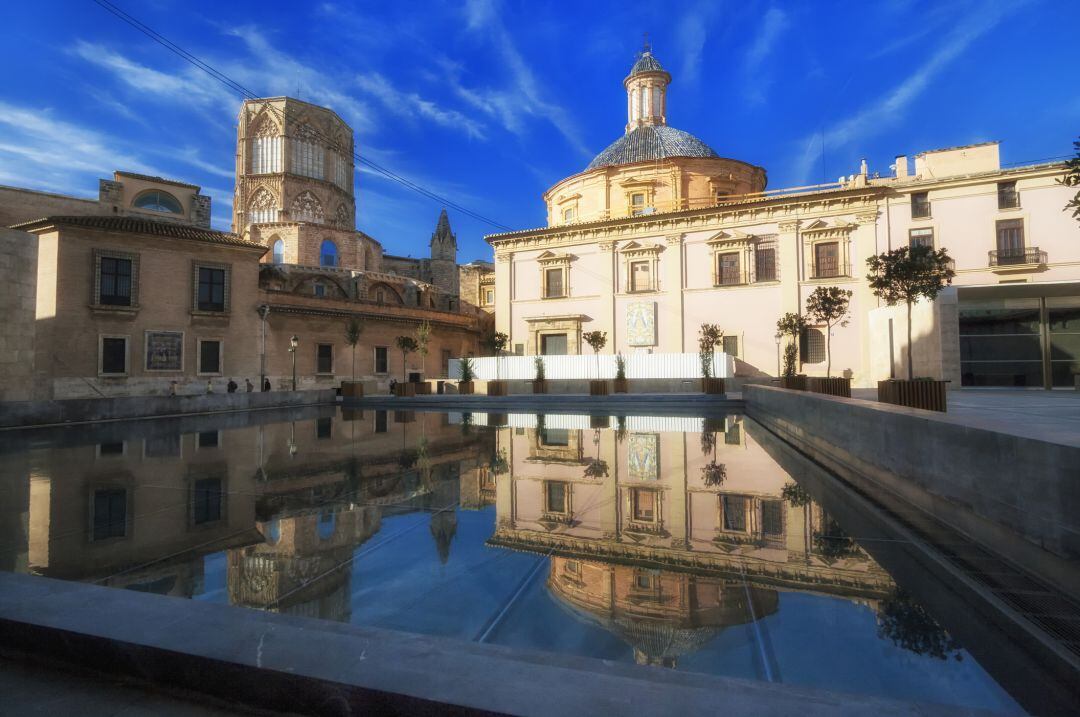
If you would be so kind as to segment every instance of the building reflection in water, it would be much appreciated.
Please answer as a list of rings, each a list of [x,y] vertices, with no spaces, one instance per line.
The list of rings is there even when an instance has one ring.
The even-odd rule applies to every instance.
[[[339,621],[354,620],[350,599],[364,575],[356,560],[378,545],[385,519],[406,514],[422,515],[439,565],[452,564],[460,511],[495,508],[488,546],[549,557],[546,587],[552,597],[582,621],[603,627],[631,647],[636,662],[673,667],[730,627],[750,626],[779,612],[782,592],[793,591],[838,597],[879,611],[882,635],[912,651],[944,658],[955,653],[955,643],[896,587],[890,577],[757,444],[740,416],[721,419],[453,414],[374,410],[336,412],[330,409],[308,419],[230,429],[170,433],[156,422],[94,444],[24,452],[5,459],[0,560],[9,569],[171,595],[221,600],[248,607]]]

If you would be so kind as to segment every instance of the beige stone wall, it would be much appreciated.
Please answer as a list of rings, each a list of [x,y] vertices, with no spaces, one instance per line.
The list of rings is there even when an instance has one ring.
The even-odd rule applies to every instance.
[[[42,233],[38,270],[35,399],[166,394],[171,380],[179,381],[184,392],[198,391],[211,378],[222,392],[229,376],[258,369],[257,347],[251,340],[257,329],[258,251],[199,242],[61,226]],[[93,290],[93,250],[108,249],[138,254],[138,311],[113,311],[90,307]],[[230,266],[229,311],[223,316],[204,316],[193,310],[193,264],[194,260]],[[183,331],[183,370],[175,373],[145,370],[145,340],[148,331]],[[99,344],[101,335],[128,337],[128,377],[99,376]],[[221,376],[197,376],[197,341],[201,338],[223,341],[223,371]]]
[[[912,306],[912,361],[914,378],[924,377],[950,381],[949,389],[960,387],[960,354],[958,332],[958,309],[956,289],[946,289],[935,302],[921,301]],[[890,378],[906,379],[908,374],[907,345],[907,310],[905,304],[892,307],[886,306],[869,311],[871,366],[870,380],[874,382]]]
[[[60,215],[95,215],[112,213],[109,208],[101,206],[96,200],[84,199],[63,195],[5,186],[0,186],[0,226],[5,227],[49,216]]]
[[[3,317],[3,327],[0,331],[0,401],[29,400],[32,396],[36,328],[35,324],[38,242],[36,236],[15,230],[0,229],[0,313]]]

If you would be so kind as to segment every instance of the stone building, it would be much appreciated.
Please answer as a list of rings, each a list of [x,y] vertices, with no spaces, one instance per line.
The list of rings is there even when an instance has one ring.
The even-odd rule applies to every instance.
[[[487,236],[496,258],[496,322],[516,351],[529,354],[582,352],[581,332],[606,330],[609,352],[695,353],[700,324],[713,322],[725,331],[724,350],[735,357],[737,377],[775,376],[780,370],[781,341],[775,337],[777,319],[786,312],[804,313],[806,298],[820,285],[853,290],[849,325],[832,328],[832,374],[851,376],[856,386],[871,386],[879,379],[906,375],[906,319],[903,308],[887,308],[872,294],[866,280],[868,257],[902,246],[920,244],[947,249],[956,264],[957,280],[935,303],[917,305],[912,324],[914,374],[949,379],[952,385],[1071,386],[1080,368],[1080,225],[1062,210],[1072,193],[1057,183],[1066,171],[1062,162],[1002,167],[997,142],[924,152],[916,156],[912,172],[907,157],[897,157],[891,177],[871,174],[866,167],[834,184],[766,191],[764,170],[751,164],[722,158],[702,140],[668,126],[668,74],[647,48],[625,79],[629,115],[624,134],[579,173],[557,183],[544,194],[549,226]],[[814,326],[800,340],[800,372],[825,375],[825,326]]]
[[[495,310],[495,268],[491,262],[483,260],[475,260],[459,267],[459,281],[462,301],[493,315]]]
[[[460,299],[457,241],[445,209],[438,217],[425,260],[384,255],[381,243],[355,228],[353,132],[333,111],[288,98],[244,102],[239,115],[233,233],[209,229],[210,199],[192,184],[122,172],[100,182],[99,201],[0,187],[0,216],[20,230],[4,237],[27,251],[5,251],[11,264],[37,246],[36,269],[19,266],[4,267],[21,279],[5,281],[13,303],[11,330],[4,333],[0,362],[19,364],[0,385],[4,399],[91,397],[179,392],[223,391],[228,380],[260,386],[266,378],[274,389],[334,387],[347,377],[369,381],[368,390],[385,390],[390,379],[445,377],[450,359],[478,352],[478,336],[491,325],[491,315]],[[394,347],[398,336],[414,335],[425,322],[433,328],[427,355],[401,356]],[[356,318],[363,329],[357,346],[345,343],[346,323]],[[15,293],[34,292],[32,314]],[[36,274],[35,288],[22,280]]]

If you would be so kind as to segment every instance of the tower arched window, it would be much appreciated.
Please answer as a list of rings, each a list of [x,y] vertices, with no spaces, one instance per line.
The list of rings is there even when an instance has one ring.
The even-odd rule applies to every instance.
[[[251,172],[255,174],[277,173],[282,171],[282,141],[277,125],[268,116],[264,115],[255,122],[251,144]]]
[[[292,173],[324,180],[325,175],[324,166],[324,150],[317,140],[317,136],[314,130],[307,124],[301,124],[291,140],[291,169]]]
[[[257,224],[277,221],[277,203],[273,195],[266,188],[259,188],[253,196],[249,205],[248,219],[250,223]]]
[[[284,263],[284,242],[279,238],[272,242],[272,261],[276,266]]]
[[[335,243],[328,239],[322,242],[320,249],[320,265],[333,267],[338,265],[338,250]]]
[[[136,208],[159,212],[177,214],[184,214],[183,209],[179,201],[169,193],[158,190],[148,190],[138,195],[133,202],[133,206]]]

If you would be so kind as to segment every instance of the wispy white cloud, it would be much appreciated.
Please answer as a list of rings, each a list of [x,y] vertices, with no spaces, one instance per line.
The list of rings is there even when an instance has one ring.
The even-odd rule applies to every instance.
[[[767,61],[774,51],[779,40],[790,24],[787,13],[775,7],[771,7],[765,14],[744,58],[744,68],[747,101],[753,104],[763,104],[773,80],[773,73],[767,65]]]
[[[364,91],[378,99],[387,110],[400,116],[411,118],[422,118],[441,126],[461,131],[472,138],[481,139],[485,137],[483,125],[458,111],[441,107],[433,101],[426,99],[415,93],[400,91],[379,72],[370,72],[356,77],[356,83]]]
[[[1025,3],[1020,2],[984,8],[981,13],[968,15],[966,22],[960,24],[915,71],[881,97],[869,103],[852,116],[826,127],[821,134],[810,135],[797,143],[803,148],[801,155],[795,159],[793,173],[800,184],[810,181],[813,166],[819,160],[822,147],[827,151],[862,143],[903,119],[909,107],[932,83],[935,78],[951,63],[966,52],[976,41],[1003,21],[1007,15],[1015,11]]]
[[[690,84],[696,83],[700,78],[700,72],[703,60],[705,46],[709,36],[711,26],[721,6],[718,2],[702,1],[694,3],[681,15],[676,25],[676,40],[681,57],[681,69],[678,80]]]
[[[572,148],[584,156],[593,155],[582,139],[581,131],[566,109],[549,99],[536,74],[524,58],[502,20],[495,0],[469,0],[466,4],[465,15],[468,29],[489,39],[513,82],[509,88],[498,90],[468,88],[455,80],[452,89],[463,99],[474,107],[499,120],[508,131],[521,135],[524,128],[522,117],[536,117],[550,122],[560,133]]]

